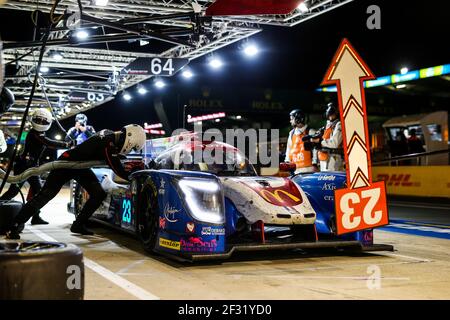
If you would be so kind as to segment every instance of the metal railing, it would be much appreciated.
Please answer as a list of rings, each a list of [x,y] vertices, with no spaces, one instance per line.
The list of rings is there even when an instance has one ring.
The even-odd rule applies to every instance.
[[[429,162],[430,156],[440,155],[445,154],[450,155],[450,148],[445,150],[441,150],[429,152],[417,153],[393,157],[379,161],[375,161],[371,164],[375,166],[380,165],[389,164],[389,166],[410,165],[408,166],[418,165],[416,166],[426,165],[430,165]],[[447,157],[446,163],[442,163],[442,165],[449,165],[449,157]]]

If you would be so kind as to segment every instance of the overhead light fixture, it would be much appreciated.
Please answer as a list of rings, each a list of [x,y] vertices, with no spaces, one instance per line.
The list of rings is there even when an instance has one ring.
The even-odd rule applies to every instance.
[[[55,140],[61,140],[62,138],[63,137],[59,134],[57,134],[54,136]]]
[[[164,86],[165,88],[165,84],[163,80],[161,79],[159,79],[155,81],[154,85],[159,89],[163,88]]]
[[[107,5],[109,0],[96,0],[94,1],[95,5],[100,6],[105,6]]]
[[[409,71],[410,70],[406,67],[402,67],[400,71],[402,75],[407,74]]]
[[[45,66],[41,66],[39,69],[39,72],[45,73],[49,72],[50,69],[49,68]]]
[[[81,40],[87,39],[89,37],[89,33],[87,31],[83,30],[78,30],[75,34],[76,37]]]
[[[217,123],[221,121],[220,119],[215,119],[216,124]]]
[[[237,119],[241,119],[243,117],[241,115],[237,115],[236,118]]]
[[[53,52],[51,55],[52,59],[56,61],[60,61],[63,60],[63,55],[61,53],[57,52]]]
[[[187,79],[189,79],[193,77],[193,73],[188,69],[186,71],[185,69],[182,73],[182,76]]]
[[[146,88],[144,86],[140,85],[137,90],[140,95],[144,95],[148,92]]]
[[[309,11],[309,9],[306,3],[306,1],[302,2],[297,8],[301,11],[299,12],[305,13]]]
[[[218,69],[222,67],[223,65],[223,63],[220,58],[216,57],[212,57],[209,62],[209,65],[214,69]]]
[[[396,89],[402,89],[406,88],[406,84],[398,84],[400,85],[396,85]]]
[[[128,92],[124,91],[123,94],[123,98],[125,101],[129,101],[133,98],[132,97]]]
[[[251,57],[255,56],[257,55],[259,51],[256,45],[254,44],[247,44],[244,48],[244,52],[246,56]]]

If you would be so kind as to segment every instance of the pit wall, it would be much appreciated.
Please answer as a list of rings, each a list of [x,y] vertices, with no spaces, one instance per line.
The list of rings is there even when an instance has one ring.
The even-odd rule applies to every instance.
[[[373,180],[376,181],[382,180],[386,181],[387,193],[390,195],[415,196],[428,197],[441,197],[450,198],[450,166],[399,166],[395,167],[373,166],[372,171]]]

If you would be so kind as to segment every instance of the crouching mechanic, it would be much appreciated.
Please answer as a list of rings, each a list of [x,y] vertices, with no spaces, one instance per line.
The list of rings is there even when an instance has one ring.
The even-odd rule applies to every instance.
[[[325,115],[327,120],[327,121],[322,138],[317,138],[310,140],[314,143],[320,143],[320,149],[318,152],[318,158],[320,162],[320,171],[344,171],[343,152],[342,144],[343,140],[341,124],[338,110],[333,103],[328,103]]]
[[[290,123],[293,128],[289,134],[287,145],[285,162],[294,163],[296,166],[295,174],[304,173],[308,173],[318,171],[317,168],[315,153],[311,144],[307,142],[305,143],[303,138],[307,136],[313,135],[316,133],[314,129],[309,128],[306,122],[306,117],[303,111],[299,109],[295,109],[290,112]]]
[[[89,194],[89,198],[80,212],[70,229],[73,233],[77,233],[85,235],[93,235],[93,232],[87,229],[85,225],[89,218],[101,204],[105,198],[106,194],[96,176],[91,169],[57,169],[51,171],[42,189],[34,198],[27,202],[15,218],[12,228],[7,234],[7,238],[12,239],[20,239],[19,235],[20,225],[23,224],[41,208],[45,205],[58,194],[64,184],[72,179],[76,180]],[[128,180],[131,170],[129,171],[124,168],[120,160],[125,155],[132,151],[140,151],[145,144],[146,136],[143,128],[138,125],[127,125],[120,131],[103,130],[97,133],[83,143],[76,147],[63,153],[57,160],[74,161],[85,161],[104,160],[115,173],[122,178]]]
[[[63,142],[49,139],[45,134],[50,128],[53,120],[50,112],[46,109],[37,109],[32,115],[30,120],[32,128],[28,133],[26,138],[23,152],[14,163],[14,174],[18,175],[30,168],[37,166],[39,163],[39,159],[46,148],[57,149],[65,149],[71,147],[72,142]],[[25,181],[18,184],[11,184],[10,188],[0,198],[0,200],[12,200],[19,192]],[[27,179],[32,195],[38,194],[41,189],[41,181],[39,176],[32,176]],[[33,225],[38,224],[49,224],[39,216],[39,210],[33,216],[31,222]]]

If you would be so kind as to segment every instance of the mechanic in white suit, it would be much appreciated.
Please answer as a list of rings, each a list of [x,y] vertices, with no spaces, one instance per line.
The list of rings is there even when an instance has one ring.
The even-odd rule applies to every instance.
[[[310,140],[314,143],[320,143],[321,148],[318,152],[318,158],[320,162],[320,171],[344,171],[343,151],[342,144],[343,140],[341,123],[338,110],[332,102],[327,105],[326,115],[327,121],[322,138],[317,138]]]

